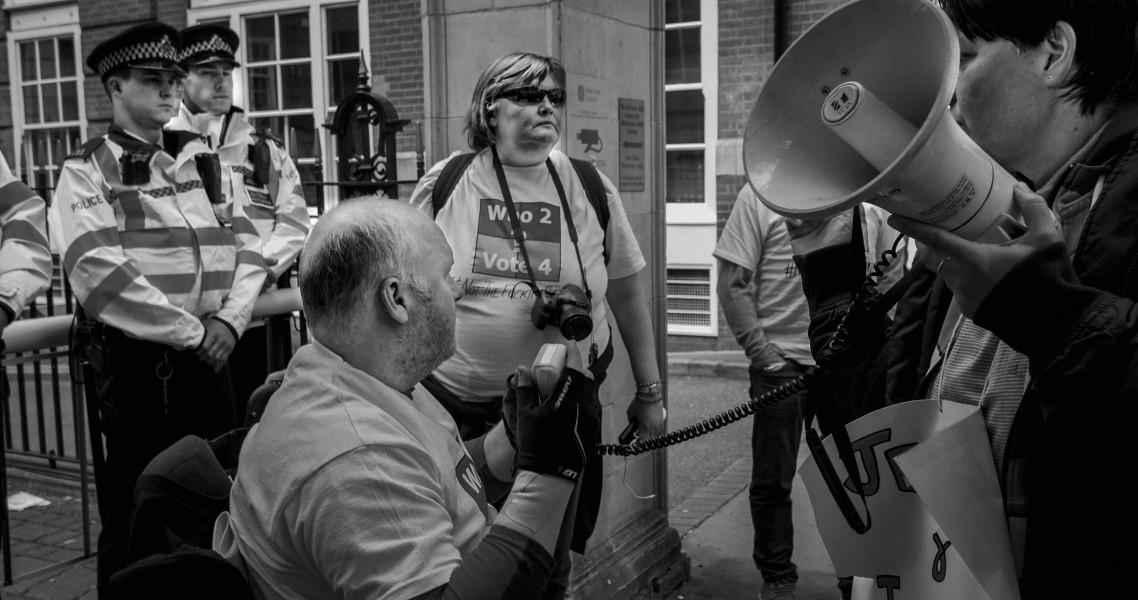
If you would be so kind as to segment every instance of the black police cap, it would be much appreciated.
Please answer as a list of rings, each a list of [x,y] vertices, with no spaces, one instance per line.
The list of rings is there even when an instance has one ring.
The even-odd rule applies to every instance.
[[[105,80],[107,75],[119,68],[126,66],[134,68],[174,72],[184,76],[186,72],[178,66],[182,42],[177,28],[162,23],[152,22],[130,28],[101,43],[91,52],[86,61],[87,66]]]
[[[235,55],[239,45],[239,36],[232,30],[222,25],[205,24],[188,27],[181,31],[183,47],[180,57],[180,64],[185,70],[193,66],[217,62],[229,63],[234,67],[240,66],[236,59]]]

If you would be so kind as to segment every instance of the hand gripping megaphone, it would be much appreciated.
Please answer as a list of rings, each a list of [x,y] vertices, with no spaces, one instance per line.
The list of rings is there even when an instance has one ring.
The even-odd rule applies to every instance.
[[[940,9],[927,0],[855,0],[830,12],[805,32],[779,60],[762,89],[750,115],[744,138],[743,155],[747,178],[761,201],[778,214],[803,220],[837,214],[861,202],[874,203],[889,212],[922,221],[971,240],[999,243],[1022,233],[1012,202],[1013,178],[964,133],[948,111],[958,75],[959,44],[953,24]]]

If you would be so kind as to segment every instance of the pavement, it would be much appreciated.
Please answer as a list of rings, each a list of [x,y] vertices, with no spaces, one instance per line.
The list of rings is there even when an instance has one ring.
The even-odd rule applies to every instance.
[[[747,495],[751,464],[750,452],[741,450],[730,464],[669,510],[669,521],[681,536],[682,548],[691,561],[690,578],[679,587],[654,597],[669,600],[758,598],[762,581],[751,559],[752,535]],[[77,486],[61,484],[33,474],[9,472],[9,493],[24,491],[50,502],[47,506],[35,506],[9,513],[15,583],[0,589],[0,597],[6,600],[93,600],[95,596],[95,557],[88,555],[98,537],[98,514],[87,515],[91,528],[86,558],[83,521]],[[832,565],[818,535],[808,497],[800,480],[796,477],[792,494],[795,528],[794,560],[799,572],[797,600],[838,600],[839,595]],[[669,353],[669,378],[747,379],[746,358],[738,351]]]

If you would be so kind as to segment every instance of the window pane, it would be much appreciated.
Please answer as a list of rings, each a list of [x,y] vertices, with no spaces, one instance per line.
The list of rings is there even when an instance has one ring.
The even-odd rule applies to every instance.
[[[53,38],[39,41],[40,78],[44,79],[57,77],[55,56],[55,47]]]
[[[43,110],[43,119],[45,123],[51,123],[60,121],[59,100],[59,85],[56,83],[49,83],[42,86]]]
[[[288,125],[295,134],[294,138],[291,134],[286,140],[290,156],[301,158],[310,158],[315,156],[317,151],[316,145],[316,130],[314,124],[314,119],[312,115],[293,115],[288,118]],[[296,148],[292,147],[295,141]]]
[[[667,203],[700,203],[704,201],[704,150],[667,151]]]
[[[64,128],[51,129],[48,134],[50,142],[49,153],[50,162],[49,164],[53,169],[61,163],[63,158],[69,151],[68,145],[70,142],[69,130]]]
[[[64,77],[75,76],[74,40],[70,37],[58,38],[59,64],[59,68],[60,76]]]
[[[48,154],[48,138],[49,132],[45,130],[37,131],[32,134],[32,144],[33,156],[32,161],[37,167],[41,167],[52,164]]]
[[[359,60],[354,58],[328,61],[329,67],[330,100],[332,104],[337,104],[350,93],[355,90],[359,80]]]
[[[328,54],[358,53],[360,49],[357,10],[354,6],[328,9],[326,14],[327,26]]]
[[[279,108],[277,93],[276,67],[258,67],[248,69],[248,74],[251,91],[251,111],[275,110]]]
[[[251,18],[246,20],[247,38],[247,54],[250,62],[260,62],[276,59],[276,51],[274,17],[267,17]]]
[[[283,139],[281,134],[285,125],[285,117],[279,116],[265,117],[263,116],[250,119],[250,122],[256,130],[266,129],[270,131],[273,136],[278,138]]]
[[[665,64],[666,74],[666,84],[700,82],[700,32],[699,28],[665,31],[666,60]]]
[[[78,120],[79,116],[78,88],[76,82],[73,81],[69,82],[65,82],[61,84],[62,105],[62,118],[69,121]]]
[[[287,83],[283,89],[283,109],[312,108],[312,92],[311,69],[309,64],[300,64],[298,65],[281,65],[281,72],[282,80]]]
[[[25,124],[34,124],[41,123],[39,101],[38,86],[33,85],[31,86],[24,86],[23,91],[24,118]]]
[[[319,195],[322,191],[330,189],[322,186],[310,185],[304,185],[317,180],[314,163],[306,163],[297,165],[307,206],[317,206]],[[327,173],[326,165],[322,170]]]
[[[21,79],[25,82],[33,81],[39,79],[36,70],[36,59],[35,44],[31,42],[20,44],[19,48],[21,68]]]
[[[667,126],[666,143],[699,143],[704,141],[704,98],[702,92],[697,90],[667,92],[666,97]]]
[[[666,0],[665,4],[666,14],[665,19],[668,24],[685,22],[700,21],[700,0]]]
[[[280,16],[281,54],[281,59],[304,58],[310,56],[309,41],[309,21],[307,13],[296,13]]]

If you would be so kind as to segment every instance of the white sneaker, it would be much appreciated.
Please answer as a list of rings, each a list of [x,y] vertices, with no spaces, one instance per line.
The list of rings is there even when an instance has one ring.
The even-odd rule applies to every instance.
[[[796,583],[792,582],[764,582],[761,589],[761,600],[795,600],[795,595]]]

